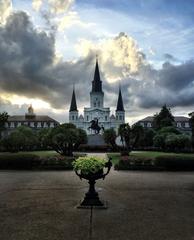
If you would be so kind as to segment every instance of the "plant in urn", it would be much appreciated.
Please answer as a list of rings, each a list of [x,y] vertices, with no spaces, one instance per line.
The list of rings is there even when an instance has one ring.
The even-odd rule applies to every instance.
[[[88,156],[86,157],[80,157],[76,160],[73,163],[73,165],[75,172],[80,178],[82,181],[82,178],[88,180],[89,185],[89,189],[85,196],[84,200],[81,202],[79,207],[84,207],[98,206],[105,207],[103,202],[99,199],[98,193],[96,192],[95,187],[96,180],[101,179],[105,179],[105,177],[109,172],[111,168],[112,164],[111,162],[111,158],[110,157],[108,162],[104,159],[92,156]],[[107,168],[106,172],[104,172],[104,168],[105,169]]]

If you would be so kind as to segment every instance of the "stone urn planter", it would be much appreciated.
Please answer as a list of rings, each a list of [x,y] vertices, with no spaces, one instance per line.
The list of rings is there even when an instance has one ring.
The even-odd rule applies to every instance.
[[[79,208],[86,207],[91,207],[95,206],[102,207],[106,208],[105,203],[99,199],[98,193],[96,192],[95,187],[96,180],[101,179],[105,180],[105,177],[110,171],[112,165],[110,157],[108,161],[104,159],[99,158],[95,157],[79,157],[73,164],[74,169],[77,176],[79,176],[81,180],[84,179],[88,180],[89,185],[89,189],[84,198],[80,203],[81,204],[77,207]]]

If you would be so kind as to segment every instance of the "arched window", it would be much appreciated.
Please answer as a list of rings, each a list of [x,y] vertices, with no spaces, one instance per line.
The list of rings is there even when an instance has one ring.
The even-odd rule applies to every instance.
[[[72,117],[72,120],[74,120],[74,114]]]

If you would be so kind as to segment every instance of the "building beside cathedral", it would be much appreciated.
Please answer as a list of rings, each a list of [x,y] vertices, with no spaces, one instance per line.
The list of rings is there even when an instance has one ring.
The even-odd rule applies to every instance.
[[[98,121],[98,125],[103,129],[108,129],[112,128],[116,130],[116,132],[119,126],[119,125],[125,123],[125,113],[122,96],[121,89],[119,86],[118,100],[115,112],[115,115],[110,115],[110,108],[108,107],[104,107],[104,93],[102,87],[102,82],[100,78],[100,74],[99,70],[98,61],[96,60],[95,72],[94,73],[94,78],[92,82],[91,90],[90,95],[90,106],[84,108],[84,113],[80,115],[79,116],[79,111],[77,107],[75,89],[73,89],[72,97],[69,112],[69,122],[74,124],[77,127],[83,129],[88,133],[86,134],[94,134],[93,130],[89,129],[92,120]]]
[[[46,128],[53,128],[59,125],[59,122],[58,122],[52,118],[46,115],[36,115],[32,106],[30,105],[26,114],[22,115],[17,115],[9,116],[7,121],[5,124],[5,129],[2,133],[3,138],[4,137],[9,135],[12,131],[16,130],[17,127],[24,126],[30,127],[33,130],[40,130]]]

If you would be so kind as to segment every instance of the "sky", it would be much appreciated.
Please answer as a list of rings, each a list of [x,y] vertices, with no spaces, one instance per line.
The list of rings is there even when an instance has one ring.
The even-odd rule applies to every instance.
[[[6,111],[11,115],[24,114],[31,103],[34,107],[36,114],[48,115],[61,122],[67,122],[73,86],[75,87],[78,108],[81,115],[84,107],[89,107],[89,100],[95,65],[96,55],[98,56],[101,78],[105,95],[105,106],[111,107],[111,113],[115,112],[119,88],[121,86],[126,115],[126,121],[131,124],[147,116],[160,111],[162,105],[166,104],[170,107],[173,114],[186,116],[194,110],[194,0],[119,0],[0,0],[0,112]]]

